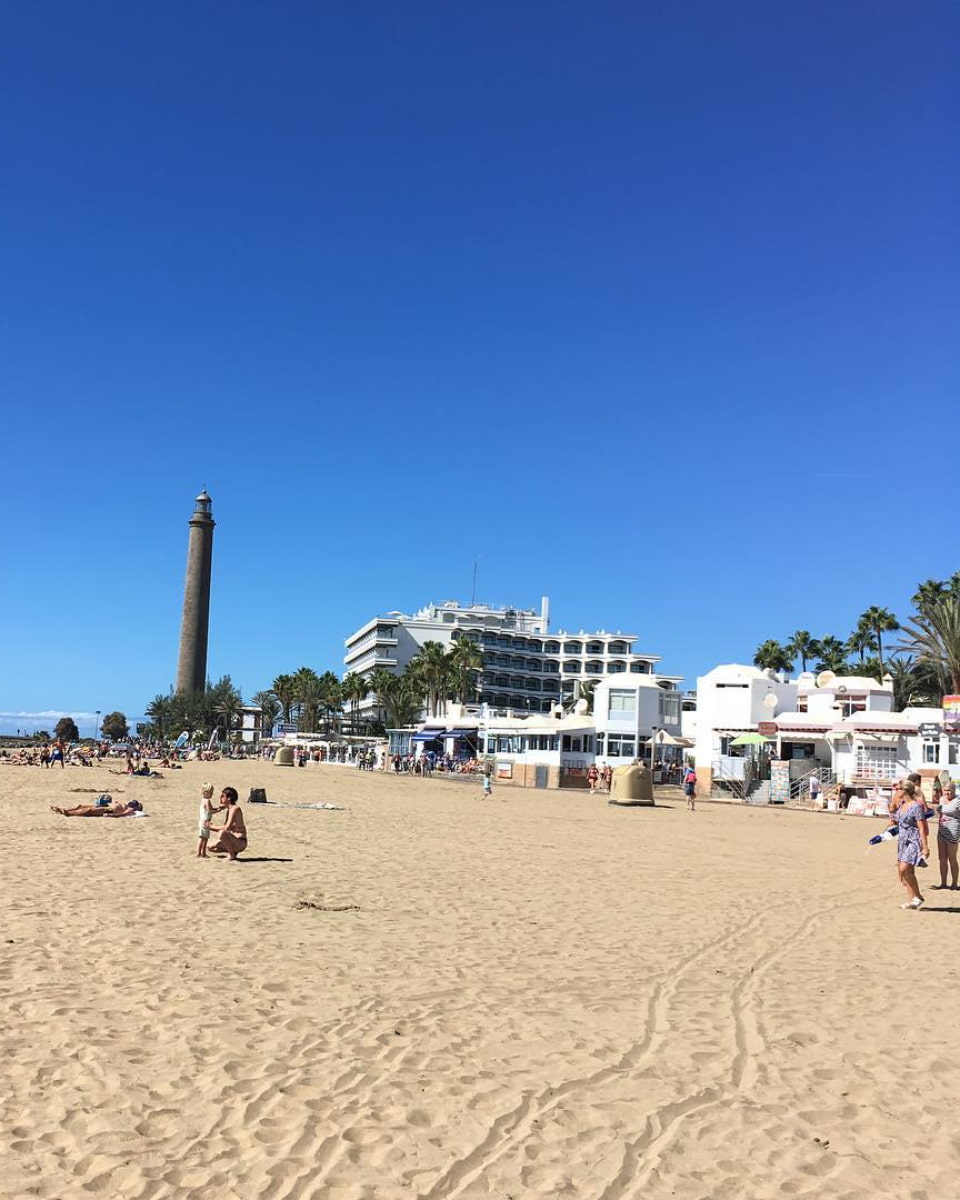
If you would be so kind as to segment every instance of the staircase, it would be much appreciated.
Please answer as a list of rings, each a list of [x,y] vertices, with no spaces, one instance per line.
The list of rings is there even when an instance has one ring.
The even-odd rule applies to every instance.
[[[824,767],[817,767],[790,781],[790,794],[791,802],[809,796],[809,789],[811,778],[817,776],[821,785],[821,792],[826,792],[837,783],[837,775],[832,769]]]

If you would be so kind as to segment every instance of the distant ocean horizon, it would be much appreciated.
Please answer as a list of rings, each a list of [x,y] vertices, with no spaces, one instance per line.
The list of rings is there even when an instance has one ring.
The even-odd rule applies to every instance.
[[[72,718],[76,724],[81,737],[93,737],[98,727],[98,715],[94,712],[75,712],[56,710],[49,710],[38,712],[14,712],[0,713],[0,736],[29,736],[43,730],[52,734],[57,723],[64,718]],[[137,724],[147,721],[144,716],[126,714],[131,731],[135,731]]]

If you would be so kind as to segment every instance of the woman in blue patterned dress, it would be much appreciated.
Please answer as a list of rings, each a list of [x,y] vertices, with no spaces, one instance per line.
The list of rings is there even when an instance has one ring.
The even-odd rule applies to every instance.
[[[913,783],[905,780],[895,791],[891,806],[891,813],[899,824],[897,851],[898,874],[901,885],[907,890],[908,900],[900,908],[915,910],[921,908],[924,902],[916,877],[916,866],[929,858],[928,823],[925,816],[926,808]]]

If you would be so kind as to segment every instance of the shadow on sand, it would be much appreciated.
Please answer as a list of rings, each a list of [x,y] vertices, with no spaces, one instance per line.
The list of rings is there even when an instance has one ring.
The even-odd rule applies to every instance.
[[[295,860],[291,858],[245,856],[239,857],[234,861],[242,863],[291,863]],[[222,857],[212,855],[210,857]]]

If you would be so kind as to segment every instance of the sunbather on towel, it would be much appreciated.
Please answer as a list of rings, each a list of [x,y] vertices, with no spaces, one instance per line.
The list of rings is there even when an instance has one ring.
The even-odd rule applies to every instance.
[[[93,805],[78,805],[68,809],[51,805],[51,811],[59,815],[85,817],[118,817],[135,816],[142,811],[142,804],[136,800],[131,800],[123,804],[117,803],[108,807]]]

